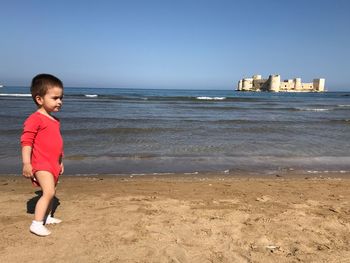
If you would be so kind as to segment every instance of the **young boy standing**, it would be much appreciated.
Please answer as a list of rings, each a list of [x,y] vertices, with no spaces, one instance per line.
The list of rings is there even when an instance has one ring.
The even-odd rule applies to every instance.
[[[51,216],[52,204],[56,189],[55,189],[59,176],[64,170],[62,159],[63,155],[63,142],[60,131],[60,121],[51,114],[57,112],[61,109],[63,96],[63,83],[55,76],[48,74],[39,74],[32,79],[31,90],[32,97],[38,109],[26,119],[21,139],[23,168],[23,176],[31,179],[35,186],[40,186],[42,190],[42,195],[36,205],[34,218],[29,231],[39,236],[46,236],[52,233],[43,224],[56,224],[62,221]]]

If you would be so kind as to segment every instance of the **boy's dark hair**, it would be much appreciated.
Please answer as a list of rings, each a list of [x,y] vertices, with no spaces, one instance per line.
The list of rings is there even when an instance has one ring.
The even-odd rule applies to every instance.
[[[63,89],[63,84],[61,80],[54,76],[50,74],[38,74],[32,79],[31,88],[31,94],[34,101],[37,104],[35,97],[38,96],[42,97],[46,95],[48,89],[54,87],[59,87]]]

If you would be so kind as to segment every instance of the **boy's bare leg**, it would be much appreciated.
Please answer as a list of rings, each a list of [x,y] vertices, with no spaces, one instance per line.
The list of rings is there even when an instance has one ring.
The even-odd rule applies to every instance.
[[[45,217],[48,210],[55,194],[55,184],[53,175],[49,172],[45,171],[37,171],[35,175],[40,184],[40,185],[42,189],[42,195],[38,201],[35,208],[35,220],[38,221],[43,221]]]
[[[44,223],[45,225],[52,224],[58,224],[62,222],[62,220],[57,218],[51,217],[54,215],[52,215],[54,200],[54,198],[53,197],[50,203],[46,212]]]
[[[46,212],[46,216],[50,216],[53,214],[51,214],[53,209],[53,205],[54,197],[51,199],[51,203],[50,201],[48,208]]]
[[[35,208],[35,214],[34,219],[30,227],[30,231],[35,234],[39,236],[46,236],[52,234],[44,225],[44,221],[47,211],[52,200],[55,194],[55,185],[54,181],[53,176],[50,172],[44,171],[38,171],[35,175],[42,189],[42,195],[38,201]]]
[[[53,197],[50,202],[46,211],[44,219],[44,224],[47,224],[47,219],[51,217],[51,215],[53,207],[53,203],[54,197]]]

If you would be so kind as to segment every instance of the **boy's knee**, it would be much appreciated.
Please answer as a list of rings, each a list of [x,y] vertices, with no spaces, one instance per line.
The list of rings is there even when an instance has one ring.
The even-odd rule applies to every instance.
[[[43,190],[43,195],[45,198],[52,199],[55,195],[55,189],[45,189],[47,190]]]

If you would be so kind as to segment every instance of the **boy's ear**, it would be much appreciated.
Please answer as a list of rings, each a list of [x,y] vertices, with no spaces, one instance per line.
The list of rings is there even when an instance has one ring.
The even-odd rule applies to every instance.
[[[35,95],[35,101],[39,104],[37,105],[42,105],[42,96],[41,98],[38,94],[36,97]]]

